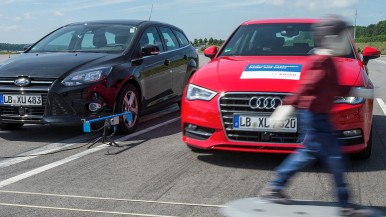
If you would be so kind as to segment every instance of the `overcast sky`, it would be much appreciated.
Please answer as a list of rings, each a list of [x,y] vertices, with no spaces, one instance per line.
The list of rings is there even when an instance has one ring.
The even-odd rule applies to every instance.
[[[342,16],[353,25],[355,21],[355,10],[357,9],[356,25],[364,26],[375,24],[382,20],[386,20],[386,0],[0,0],[0,43],[33,43],[56,28],[69,23],[81,21],[108,19],[144,19],[148,21],[153,4],[151,19],[173,24],[183,29],[191,41],[195,38],[207,38],[226,39],[231,32],[242,22],[248,20],[270,18],[319,18],[329,14],[338,14]]]

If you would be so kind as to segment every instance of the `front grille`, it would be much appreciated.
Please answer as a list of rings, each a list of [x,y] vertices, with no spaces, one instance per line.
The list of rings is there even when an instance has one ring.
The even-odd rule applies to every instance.
[[[0,105],[0,115],[2,120],[7,121],[40,121],[45,113],[45,108],[47,103],[47,99],[48,91],[55,79],[53,78],[29,78],[31,82],[28,86],[23,87],[19,87],[14,84],[14,82],[17,78],[4,77],[0,79],[0,93],[5,94],[37,94],[42,95],[42,106],[20,106]]]
[[[55,93],[51,93],[49,97],[49,102],[51,103],[48,107],[51,109],[47,109],[46,114],[52,116],[71,115],[75,114],[75,113],[71,107],[65,102],[61,96]]]
[[[282,93],[275,93],[253,92],[248,92],[246,93],[224,93],[219,99],[219,104],[222,121],[225,132],[228,139],[237,141],[258,142],[288,143],[299,143],[298,138],[298,133],[278,132],[263,132],[238,130],[233,128],[233,118],[234,114],[243,114],[259,115],[268,116],[274,111],[274,107],[279,105],[272,106],[268,105],[264,108],[264,106],[250,106],[250,99],[252,98],[256,99],[260,97],[271,98],[277,97],[281,99],[288,94]]]

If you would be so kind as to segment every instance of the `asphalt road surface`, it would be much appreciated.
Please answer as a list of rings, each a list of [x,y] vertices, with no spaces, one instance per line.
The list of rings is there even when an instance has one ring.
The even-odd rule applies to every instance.
[[[17,131],[0,131],[0,216],[26,216],[31,217],[54,216],[153,216],[212,217],[221,216],[219,210],[227,202],[237,199],[257,196],[262,187],[274,176],[273,170],[286,156],[280,155],[222,152],[197,153],[188,149],[182,141],[178,106],[172,106],[162,111],[142,118],[139,129],[134,134],[122,137],[114,137],[121,147],[113,147],[98,143],[88,149],[86,144],[101,134],[83,134],[80,126],[71,127],[28,125]],[[375,84],[374,119],[374,149],[370,160],[349,160],[347,177],[352,191],[353,202],[374,207],[386,211],[386,104],[386,56],[369,62],[370,76]],[[335,201],[334,190],[329,176],[318,164],[296,175],[286,193],[292,198],[304,200]],[[201,56],[200,63],[208,62],[207,58]]]

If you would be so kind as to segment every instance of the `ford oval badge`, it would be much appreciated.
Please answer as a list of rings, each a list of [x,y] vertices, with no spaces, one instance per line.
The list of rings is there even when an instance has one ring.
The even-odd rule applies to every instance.
[[[22,87],[26,86],[30,84],[30,80],[27,78],[19,78],[15,80],[14,83],[16,86]]]

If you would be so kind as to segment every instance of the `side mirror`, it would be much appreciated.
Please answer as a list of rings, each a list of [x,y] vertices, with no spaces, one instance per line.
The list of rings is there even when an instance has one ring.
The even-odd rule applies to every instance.
[[[141,50],[142,52],[142,56],[149,56],[156,55],[160,54],[160,50],[158,46],[154,45],[148,45],[144,46]]]
[[[369,46],[365,46],[367,47],[364,47],[362,54],[363,57],[363,61],[365,65],[367,65],[369,60],[372,59],[374,59],[380,57],[381,52],[377,48]]]
[[[218,51],[217,46],[211,46],[207,48],[204,51],[204,55],[209,58],[212,59],[214,58]]]

